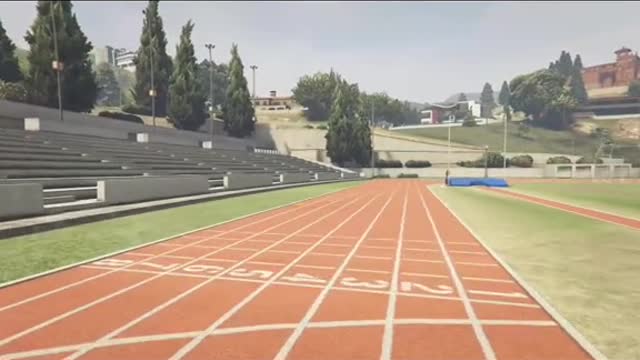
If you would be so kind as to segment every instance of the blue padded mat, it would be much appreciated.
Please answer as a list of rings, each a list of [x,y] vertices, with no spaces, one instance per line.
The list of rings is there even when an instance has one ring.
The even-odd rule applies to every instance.
[[[509,186],[505,179],[499,178],[449,178],[449,186],[461,187],[476,186],[501,187],[507,187]]]

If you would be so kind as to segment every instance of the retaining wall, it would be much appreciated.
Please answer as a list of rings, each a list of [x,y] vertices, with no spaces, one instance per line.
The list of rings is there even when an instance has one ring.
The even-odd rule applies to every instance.
[[[15,218],[23,216],[36,215],[44,213],[43,188],[41,184],[0,184],[0,219],[6,219]]]
[[[209,191],[208,177],[204,176],[190,175],[186,176],[154,177],[141,177],[122,179],[111,179],[98,181],[97,194],[98,201],[102,201],[109,205],[137,202],[191,195],[203,194]]]
[[[315,178],[317,181],[336,180],[341,178],[341,174],[340,173],[330,172],[320,172],[322,173],[317,173],[315,174]]]
[[[265,186],[269,186],[273,184],[273,175],[269,173],[270,174],[244,174],[240,173],[238,174],[233,174],[225,175],[223,179],[224,187],[227,190],[232,190],[249,188]]]
[[[309,173],[285,173],[280,175],[280,180],[282,184],[298,183],[310,181],[311,177]]]

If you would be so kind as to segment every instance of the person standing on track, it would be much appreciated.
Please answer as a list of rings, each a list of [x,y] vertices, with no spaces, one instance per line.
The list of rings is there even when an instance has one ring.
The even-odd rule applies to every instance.
[[[447,187],[448,183],[449,173],[449,169],[448,168],[445,172],[445,184]]]

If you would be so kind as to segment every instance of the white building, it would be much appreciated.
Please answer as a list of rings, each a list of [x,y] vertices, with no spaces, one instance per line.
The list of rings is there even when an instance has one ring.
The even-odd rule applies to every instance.
[[[115,65],[131,72],[135,72],[135,67],[134,60],[136,56],[136,53],[132,51],[124,49],[116,49],[115,52]]]

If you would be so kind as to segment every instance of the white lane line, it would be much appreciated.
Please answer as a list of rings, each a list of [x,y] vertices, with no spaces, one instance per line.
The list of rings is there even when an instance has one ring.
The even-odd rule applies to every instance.
[[[297,232],[309,227],[338,212],[359,200],[359,197],[321,216],[309,223],[299,230],[276,242],[272,245],[262,250],[251,255],[243,260],[238,262],[234,265],[220,272],[210,279],[203,282],[176,296],[142,315],[99,339],[90,346],[85,347],[68,357],[64,360],[73,360],[94,349],[96,345],[109,340],[131,327],[152,316],[163,309],[182,299],[215,280],[235,270],[252,259],[266,252],[272,247],[278,246],[289,238],[293,237]],[[268,230],[282,226],[282,224],[294,221],[309,214],[302,214],[285,222],[277,224],[268,228]],[[316,208],[321,210],[334,203]]]
[[[408,251],[425,252],[438,252],[439,254],[439,250],[437,249],[428,249],[410,248],[406,248],[404,249]]]
[[[141,344],[145,343],[194,338],[200,333],[196,331],[188,332],[161,334],[112,339],[102,344],[97,348],[103,348],[126,345]],[[280,323],[278,324],[270,324],[218,329],[208,336],[218,336],[258,332],[295,329],[298,323]],[[0,359],[13,360],[60,354],[80,349],[90,343],[77,344],[12,353],[3,355]],[[363,327],[384,325],[386,320],[357,320],[355,321],[337,321],[313,322],[308,324],[308,328],[322,329]],[[394,325],[469,325],[471,320],[463,319],[417,319],[394,319]],[[481,320],[482,325],[499,326],[515,326],[548,327],[559,326],[554,321],[500,320]]]
[[[355,255],[356,251],[366,238],[382,214],[397,193],[394,191],[375,216],[368,226],[338,269],[336,271],[325,287],[318,296],[296,328],[288,338],[274,358],[274,360],[284,360],[288,355],[302,333],[304,329],[308,324],[326,298],[330,290],[335,284],[341,276],[347,265]]]
[[[454,254],[461,254],[480,255],[484,255],[489,256],[489,254],[483,252],[469,251],[451,250],[450,249],[449,253]]]
[[[464,287],[451,258],[448,253],[430,210],[425,201],[422,191],[419,191],[421,203],[430,222],[437,241],[450,273],[455,286],[460,297],[461,298],[468,317],[471,321],[473,329],[482,349],[485,358],[489,360],[495,360],[496,358],[494,351],[478,319],[466,293]]]
[[[384,274],[390,274],[390,272],[389,271],[377,270],[362,269],[356,268],[347,268],[346,271],[361,272],[367,273]]]
[[[393,250],[397,249],[395,247],[383,246],[374,246],[364,245],[360,247],[363,249],[374,249],[389,250]]]
[[[518,292],[511,292],[507,293],[501,292],[497,292],[478,290],[468,290],[469,295],[470,294],[478,295],[493,296],[501,297],[514,298],[518,298],[529,299],[529,297],[525,294]]]
[[[278,250],[270,250],[271,253],[291,254],[298,254],[301,252],[296,251]]]
[[[328,266],[314,265],[296,264],[295,267],[304,268],[314,269],[325,270],[333,270],[336,268],[334,267]]]
[[[478,246],[480,245],[474,242],[464,242],[450,241],[446,241],[445,244],[450,245],[448,244],[461,245],[467,245]]]
[[[353,245],[345,244],[340,244],[326,243],[328,244],[324,244],[321,246],[331,247],[348,248],[349,248]]]
[[[437,260],[419,259],[407,258],[403,258],[404,261],[418,262],[429,263],[443,263],[445,262],[441,260]]]
[[[499,267],[499,265],[495,263],[484,263],[466,262],[456,262],[457,265],[477,266],[480,267]]]
[[[313,252],[309,255],[329,256],[330,257],[343,257],[346,255],[342,254],[329,253],[319,252]]]
[[[512,280],[500,279],[487,278],[477,277],[464,277],[463,275],[462,279],[466,280],[475,281],[493,282],[502,283],[516,283]]]
[[[224,224],[258,215],[259,214],[286,208],[289,206],[292,208],[271,215],[248,224],[244,224],[234,229],[223,232],[222,234],[226,234],[245,227],[255,225],[289,213],[298,211],[302,208],[312,207],[310,212],[314,211],[313,206],[317,203],[316,199],[306,199],[300,201],[301,206],[294,206],[300,203],[295,202],[253,213],[246,216],[233,219],[228,222],[222,222],[191,231],[137,246],[127,249],[73,264],[56,269],[40,274],[17,280],[1,286],[0,288],[5,288],[10,285],[29,279],[33,277],[35,278],[83,264],[89,263],[121,254],[155,244],[156,245],[164,241],[169,241],[181,238],[185,236],[203,231],[213,226],[220,226]],[[38,294],[0,308],[0,312],[19,306],[74,287],[106,276],[114,272],[109,271],[80,280],[43,293]],[[213,235],[189,244],[176,246],[172,249],[157,255],[151,258],[132,263],[128,267],[172,253],[176,251],[188,248],[214,239],[218,239],[219,235]],[[334,202],[344,201],[341,198]],[[305,205],[305,201],[310,202]]]
[[[420,273],[406,272],[402,272],[401,275],[410,276],[423,277],[438,278],[449,279],[449,276],[445,275],[432,274]]]
[[[400,272],[400,266],[402,255],[405,226],[407,210],[408,196],[408,189],[405,189],[402,211],[401,216],[400,227],[397,239],[397,244],[391,282],[390,291],[384,326],[381,353],[381,360],[390,360],[393,346],[393,331],[394,327],[393,322],[395,318],[398,288]]]
[[[278,278],[282,276],[292,268],[309,253],[342,227],[358,214],[368,207],[373,201],[377,199],[379,195],[376,195],[355,211],[354,211],[346,218],[331,230],[323,237],[316,241],[313,245],[276,274],[268,281],[242,300],[220,317],[205,330],[201,332],[198,336],[178,350],[174,355],[170,357],[170,360],[180,360],[201,343],[207,336],[212,333],[222,324],[234,315],[247,304],[255,298]],[[307,228],[313,224],[303,227]],[[320,218],[322,221],[325,217]]]
[[[372,256],[358,255],[353,256],[356,258],[363,259],[380,260],[392,260],[392,257],[384,257]]]

